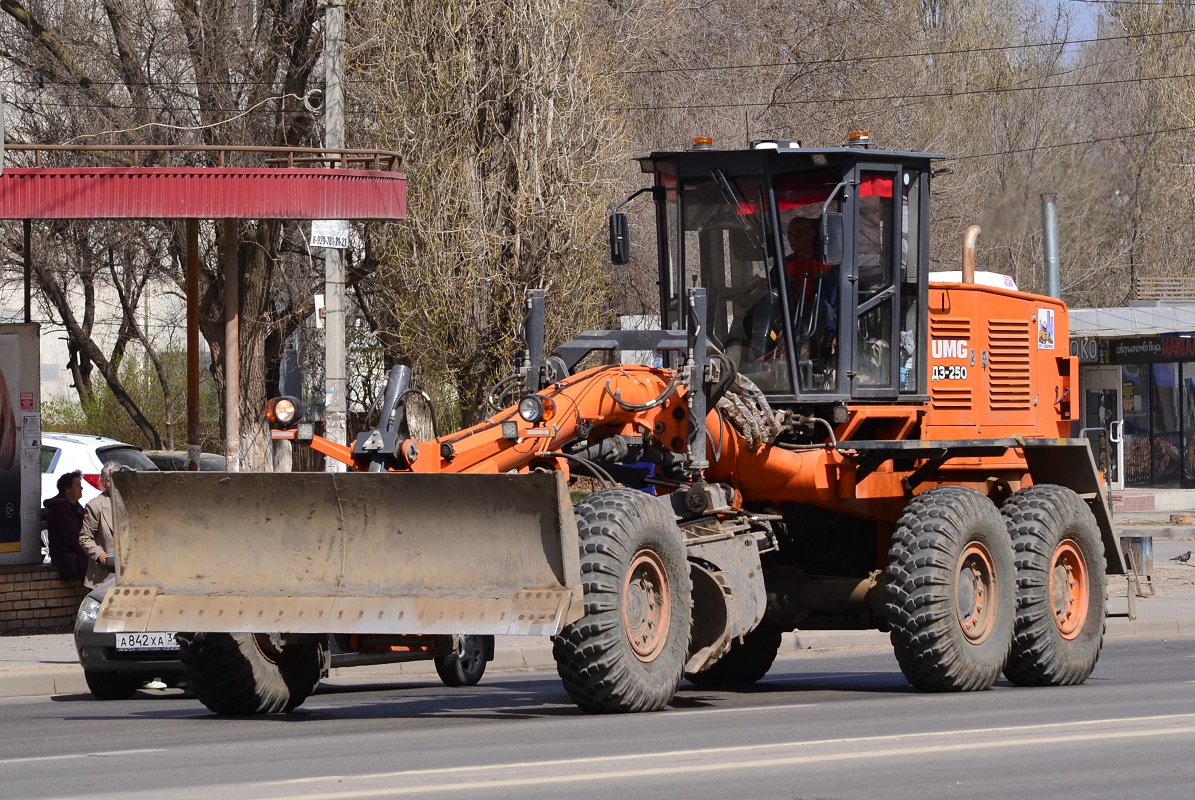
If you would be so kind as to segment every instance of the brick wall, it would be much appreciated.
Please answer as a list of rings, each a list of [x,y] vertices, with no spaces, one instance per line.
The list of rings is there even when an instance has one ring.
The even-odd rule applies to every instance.
[[[44,633],[70,631],[80,603],[89,590],[82,586],[81,579],[63,580],[53,565],[37,564],[30,565],[0,566],[0,633]]]

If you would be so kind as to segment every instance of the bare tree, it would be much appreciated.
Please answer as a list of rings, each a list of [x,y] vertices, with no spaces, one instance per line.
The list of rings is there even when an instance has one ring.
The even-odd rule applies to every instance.
[[[182,0],[170,5],[148,0],[101,0],[97,3],[25,6],[16,0],[3,0],[0,41],[15,88],[8,122],[10,135],[29,142],[82,142],[106,144],[318,145],[316,119],[304,104],[322,51],[321,10],[315,0],[245,4],[227,0]],[[66,326],[72,352],[78,352],[76,385],[83,397],[91,390],[89,371],[94,364],[117,396],[125,396],[115,367],[128,344],[136,340],[154,361],[154,345],[130,313],[147,281],[169,281],[181,287],[185,248],[181,226],[147,221],[137,250],[123,252],[112,270],[104,271],[103,225],[70,225],[75,258],[67,258],[53,238],[60,225],[38,230],[39,283],[52,317]],[[250,221],[241,225],[241,414],[258,420],[284,339],[311,309],[312,266],[296,226]],[[213,356],[212,371],[218,387],[223,387],[223,278],[216,226],[203,225],[201,328]],[[103,352],[91,324],[95,311],[87,305],[101,284],[118,295],[123,319],[111,352]],[[249,468],[269,468],[268,434],[262,426],[245,425],[244,461]],[[138,422],[149,443],[159,445],[161,435],[147,422]],[[213,162],[199,155],[182,159],[193,166]],[[130,415],[138,419],[138,409],[125,402]],[[163,384],[162,393],[170,403],[170,387]]]
[[[521,0],[500,4],[471,0],[434,4],[364,0],[356,10],[350,40],[360,43],[353,57],[355,88],[373,90],[376,121],[369,133],[377,143],[406,153],[410,213],[397,235],[371,245],[365,266],[373,276],[363,304],[390,349],[390,361],[409,360],[439,397],[469,421],[484,411],[486,390],[518,352],[516,333],[523,314],[522,292],[532,286],[549,290],[549,338],[556,341],[599,318],[609,278],[601,268],[606,204],[613,193],[610,164],[621,155],[607,110],[614,95],[584,25],[584,4],[571,0]]]

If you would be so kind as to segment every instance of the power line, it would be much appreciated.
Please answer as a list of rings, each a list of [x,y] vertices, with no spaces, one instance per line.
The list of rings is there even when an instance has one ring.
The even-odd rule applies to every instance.
[[[867,102],[903,100],[912,100],[1032,91],[1079,88],[1151,81],[1193,78],[1195,73],[1173,75],[1142,77],[1052,85],[1040,85],[1016,87],[996,87],[915,94],[837,98],[814,98],[785,101],[757,101],[734,103],[720,103],[662,106],[631,106],[611,109],[625,111],[681,110],[699,110],[811,105],[830,103]]]
[[[1091,4],[1118,5],[1160,6],[1171,5],[1173,4],[1165,1],[1167,0],[1068,0],[1069,2]]]
[[[168,112],[182,114],[223,113],[245,114],[243,113],[270,114],[282,113],[289,114],[313,114],[301,106],[289,109],[246,109],[215,107],[211,108],[197,108],[181,106],[145,106],[130,104],[99,104],[46,101],[20,102],[9,101],[10,106],[31,112],[41,108],[64,108],[80,110],[140,110],[158,112]]]
[[[960,55],[1085,44],[1195,33],[1195,29],[1179,29],[1175,30],[1116,36],[999,46],[881,55],[818,59],[803,61],[790,59],[782,61],[732,65],[673,67],[620,71],[615,74],[634,75],[659,74],[681,72],[704,72],[737,69],[752,69],[773,67],[860,63],[910,58],[924,58],[949,55]]]
[[[1085,146],[1093,144],[1111,142],[1144,137],[1191,131],[1195,130],[1195,125],[1133,133],[1068,142],[1045,144],[1030,147],[953,157],[944,159],[950,161],[958,161],[1034,152],[1043,150]]]
[[[237,81],[233,82],[213,80],[203,81],[176,79],[167,80],[143,81],[98,81],[87,79],[86,87],[131,87],[168,88],[179,86],[223,86],[233,89],[251,86],[278,86],[278,80]],[[9,81],[8,85],[42,89],[46,86],[58,86],[77,87],[81,85],[81,80],[53,80],[43,76],[34,79]],[[343,80],[342,83],[361,84],[376,82],[367,78]]]

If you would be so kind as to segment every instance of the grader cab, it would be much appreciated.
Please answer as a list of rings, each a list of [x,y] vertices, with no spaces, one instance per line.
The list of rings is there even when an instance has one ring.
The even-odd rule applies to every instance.
[[[1105,626],[1105,572],[1123,572],[1102,485],[1085,440],[1069,439],[1079,374],[1067,346],[1067,310],[1060,300],[974,283],[974,249],[964,248],[963,280],[935,281],[927,268],[932,155],[850,147],[813,149],[778,140],[742,150],[691,149],[648,153],[637,160],[653,182],[638,193],[654,201],[661,321],[656,331],[588,331],[547,354],[543,341],[544,293],[528,292],[526,335],[517,402],[470,428],[426,440],[413,439],[406,415],[415,379],[406,367],[392,369],[379,424],[349,444],[315,438],[310,446],[351,466],[349,474],[211,475],[134,473],[116,477],[118,585],[100,611],[97,629],[203,632],[181,638],[184,665],[208,694],[229,692],[228,682],[202,679],[240,659],[239,712],[290,710],[311,691],[322,640],[330,633],[389,637],[492,633],[552,635],[558,670],[573,701],[594,712],[649,711],[667,706],[684,677],[700,685],[743,685],[767,674],[785,631],[801,628],[888,629],[901,670],[915,687],[929,691],[985,690],[1003,673],[1017,685],[1063,685],[1085,681],[1097,662]],[[617,208],[611,219],[611,253],[616,264],[631,257],[628,219]],[[652,353],[652,364],[579,365],[594,351]],[[602,486],[574,503],[567,482],[582,473]],[[253,690],[264,683],[287,687],[285,699]],[[226,697],[199,696],[210,708],[228,711]]]

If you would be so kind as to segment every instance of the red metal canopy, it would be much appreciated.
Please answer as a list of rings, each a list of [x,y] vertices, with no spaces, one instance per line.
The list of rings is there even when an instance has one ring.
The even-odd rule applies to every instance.
[[[0,219],[299,219],[392,220],[405,218],[406,207],[405,174],[359,169],[237,168],[189,168],[133,167],[129,168],[8,168],[0,176]]]
[[[6,168],[0,176],[0,219],[293,219],[395,220],[406,218],[406,188],[399,155],[385,150],[323,150],[312,148],[63,145],[8,144],[5,149],[31,154],[34,166]],[[181,158],[215,160],[215,167],[140,165],[142,159],[165,160]],[[76,160],[101,159],[121,166],[43,166],[43,158]],[[259,162],[265,166],[226,166],[228,160]]]

